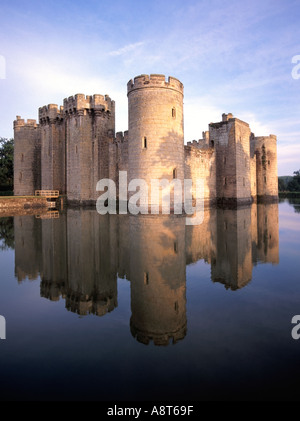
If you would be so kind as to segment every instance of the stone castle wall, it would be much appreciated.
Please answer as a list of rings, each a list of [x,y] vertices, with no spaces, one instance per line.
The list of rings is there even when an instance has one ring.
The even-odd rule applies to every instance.
[[[278,183],[277,156],[277,139],[275,135],[269,135],[271,136],[254,137],[255,145],[256,163],[257,185],[257,195],[258,199],[275,199],[278,195]]]
[[[222,114],[222,121],[209,124],[209,130],[202,133],[202,139],[184,144],[183,113],[183,84],[177,79],[162,75],[152,74],[137,76],[127,84],[129,118],[128,131],[115,134],[115,104],[108,95],[99,95],[87,96],[80,94],[66,98],[62,107],[50,104],[39,109],[39,124],[34,120],[23,121],[19,116],[14,123],[15,137],[14,175],[15,195],[33,195],[36,189],[59,190],[60,194],[66,194],[69,204],[94,205],[101,192],[97,192],[96,187],[99,180],[109,178],[115,182],[118,196],[119,186],[119,171],[128,171],[128,183],[134,179],[143,179],[148,187],[148,204],[161,204],[161,198],[151,196],[151,179],[166,180],[170,183],[175,179],[180,180],[182,187],[184,179],[193,179],[192,195],[196,199],[196,179],[204,180],[204,199],[206,204],[217,203],[228,205],[244,205],[263,198],[276,199],[278,195],[277,174],[277,151],[276,136],[255,137],[251,132],[248,124],[236,118],[231,114]],[[171,210],[173,206],[173,186],[171,192]],[[184,198],[182,188],[182,203]],[[135,192],[130,192],[128,198]]]
[[[97,182],[102,178],[109,178],[109,144],[114,135],[115,118],[114,103],[108,96],[97,95],[85,97],[82,93],[64,100],[64,109],[66,121],[67,165],[67,197],[70,202],[77,202],[87,204],[96,200],[98,196],[96,189]]]
[[[46,190],[59,190],[62,194],[66,194],[65,157],[65,129],[63,119],[63,111],[61,106],[60,110],[57,105],[53,104],[48,104],[50,105],[39,108],[40,135],[41,139],[41,159],[42,163],[41,174],[41,189]]]
[[[192,194],[194,199],[196,198],[196,179],[204,180],[204,204],[211,204],[215,203],[216,199],[216,170],[215,153],[213,148],[205,149],[200,149],[194,146],[185,146],[185,178],[193,180]]]
[[[41,157],[40,153],[41,147],[39,127],[35,120],[24,120],[17,116],[17,120],[14,121],[14,195],[21,196],[33,195],[35,190],[41,189]]]
[[[210,144],[213,145],[216,151],[216,194],[219,202],[224,204],[231,203],[242,204],[251,203],[250,145],[250,129],[248,124],[238,119],[232,117],[232,114],[223,114],[223,118],[222,122],[209,124],[210,138]]]
[[[184,143],[183,120],[183,84],[175,78],[169,77],[167,82],[164,75],[141,75],[129,81],[127,86],[128,92],[129,131],[128,138],[129,180],[136,179],[144,179],[149,187],[152,179],[165,179],[170,182],[175,178],[183,181],[185,176],[184,171]],[[151,197],[149,193],[149,203],[151,203]]]

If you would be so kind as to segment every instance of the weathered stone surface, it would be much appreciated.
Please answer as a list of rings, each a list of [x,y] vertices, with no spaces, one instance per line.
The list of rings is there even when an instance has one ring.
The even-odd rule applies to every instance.
[[[39,124],[34,120],[25,121],[18,116],[15,122],[14,195],[33,195],[36,189],[57,190],[66,195],[69,204],[83,206],[94,205],[101,192],[96,191],[97,182],[105,177],[115,181],[118,195],[119,181],[119,171],[128,171],[128,183],[134,179],[143,179],[149,187],[148,204],[158,204],[151,196],[151,179],[165,179],[170,182],[175,178],[183,183],[184,179],[193,179],[193,199],[196,195],[196,180],[200,177],[204,182],[204,200],[208,205],[215,202],[228,206],[236,206],[248,204],[253,201],[276,200],[278,196],[277,173],[277,144],[275,135],[257,137],[252,133],[248,124],[234,117],[231,113],[222,115],[222,121],[209,124],[209,130],[202,133],[202,139],[184,144],[183,111],[183,85],[178,79],[170,77],[166,80],[164,75],[153,74],[137,76],[127,84],[129,117],[128,131],[115,134],[115,104],[108,95],[99,95],[87,96],[80,94],[66,98],[62,107],[50,104],[39,109]],[[173,196],[171,192],[171,210],[173,207]]]

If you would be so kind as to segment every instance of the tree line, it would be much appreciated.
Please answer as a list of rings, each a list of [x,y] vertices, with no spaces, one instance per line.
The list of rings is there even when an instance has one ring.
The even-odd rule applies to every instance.
[[[14,171],[13,167],[14,155],[14,139],[0,138],[0,190],[4,191],[13,190],[13,185]]]
[[[290,177],[278,177],[278,186],[279,192],[300,192],[300,170],[294,171],[294,176]]]

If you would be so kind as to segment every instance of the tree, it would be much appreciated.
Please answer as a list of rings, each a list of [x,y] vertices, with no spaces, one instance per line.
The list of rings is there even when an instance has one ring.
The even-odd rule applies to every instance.
[[[3,250],[14,249],[14,218],[12,217],[3,217],[1,218],[0,219],[0,251]]]
[[[294,171],[294,175],[293,179],[289,182],[287,187],[288,191],[297,192],[299,192],[300,190],[300,170],[296,171]]]
[[[13,187],[13,170],[14,148],[14,139],[0,138],[0,186],[6,186]]]
[[[278,190],[282,192],[286,190],[286,185],[283,179],[282,178],[278,178]]]

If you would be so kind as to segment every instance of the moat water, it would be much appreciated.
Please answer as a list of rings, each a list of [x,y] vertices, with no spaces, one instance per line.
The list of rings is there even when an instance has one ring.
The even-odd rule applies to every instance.
[[[292,338],[292,317],[300,313],[300,203],[286,200],[278,204],[258,205],[236,211],[216,209],[206,210],[203,223],[198,226],[186,226],[184,217],[164,216],[99,216],[95,210],[68,210],[61,214],[33,215],[0,218],[0,314],[6,318],[6,339],[0,341],[1,400],[97,400],[101,401],[170,400],[198,401],[209,400],[275,400],[298,399],[300,386],[300,341]]]

